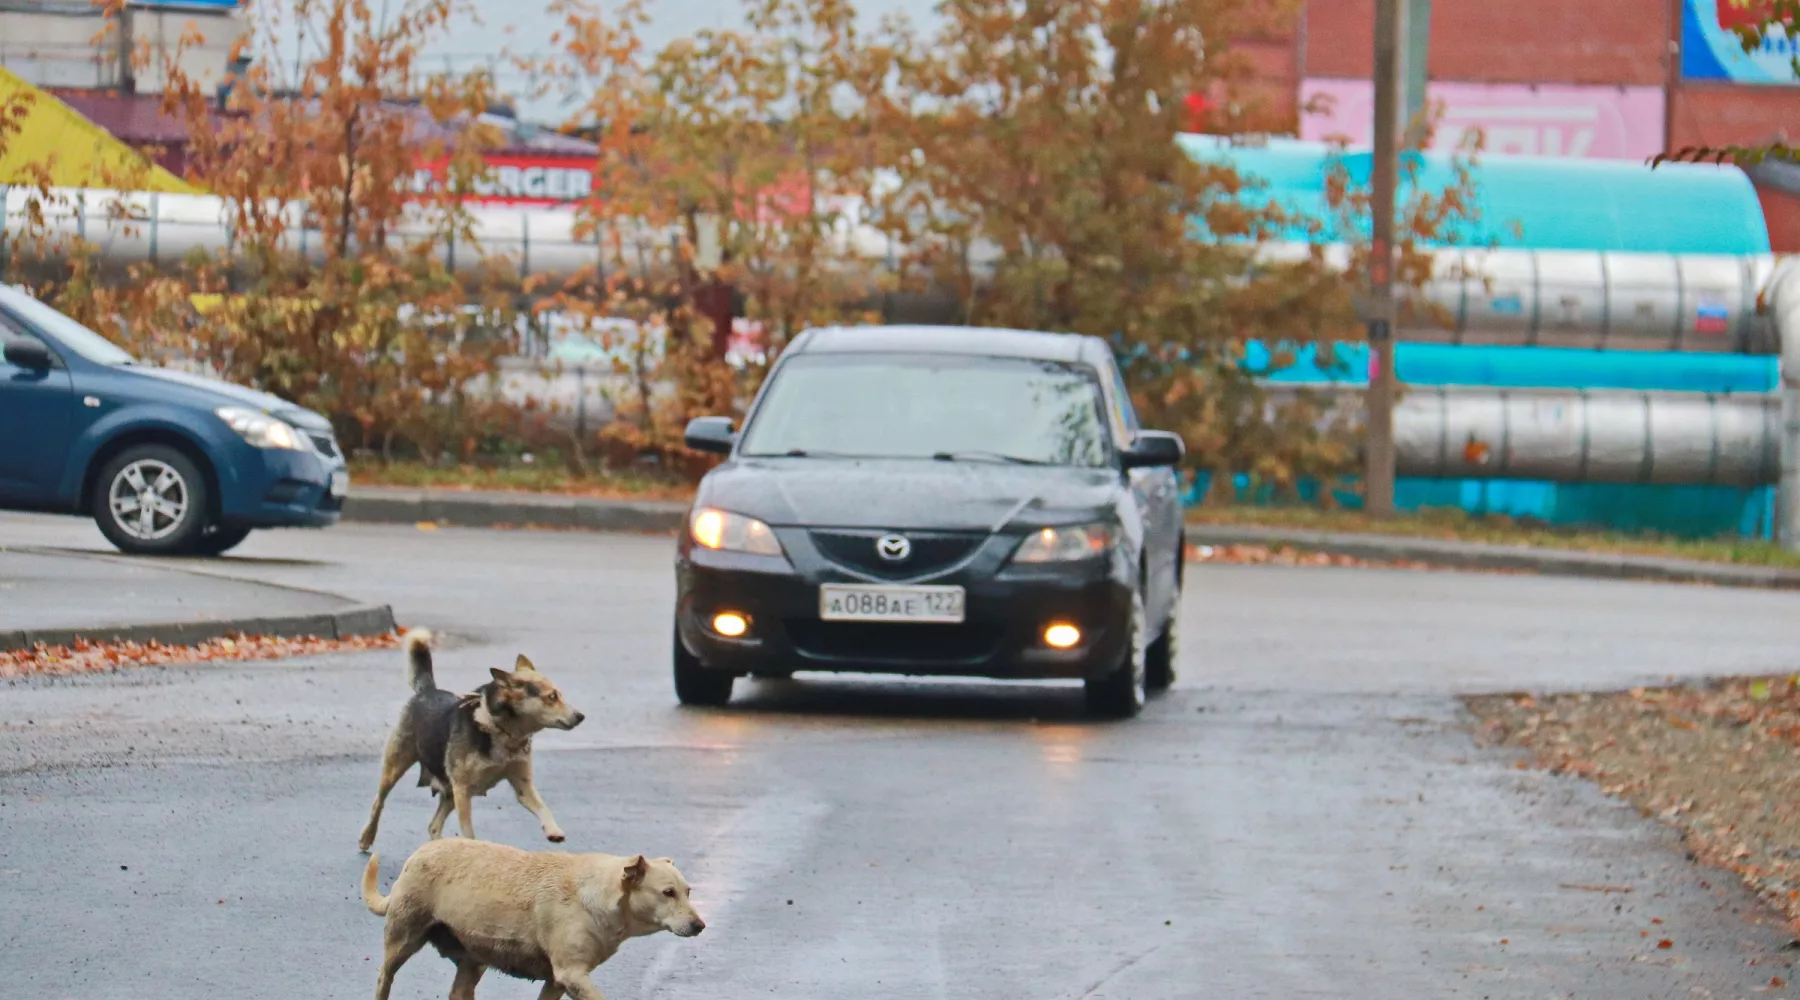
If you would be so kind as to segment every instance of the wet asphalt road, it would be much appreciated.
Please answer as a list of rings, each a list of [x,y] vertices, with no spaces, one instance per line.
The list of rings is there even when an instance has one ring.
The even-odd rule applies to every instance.
[[[826,678],[747,684],[724,712],[677,708],[666,675],[672,544],[667,538],[352,526],[253,538],[237,557],[182,567],[392,602],[401,621],[445,633],[438,677],[461,688],[524,650],[590,717],[579,730],[539,738],[539,785],[575,848],[672,855],[693,883],[706,935],[633,941],[595,977],[610,998],[798,998],[1557,997],[1765,997],[1770,976],[1795,979],[1788,935],[1725,874],[1691,867],[1668,832],[1577,782],[1514,769],[1509,755],[1475,747],[1454,697],[1459,691],[1620,686],[1677,675],[1800,667],[1800,597],[1714,588],[1380,571],[1195,566],[1184,604],[1183,679],[1134,723],[1085,722],[1077,688]],[[381,924],[360,905],[355,840],[373,791],[378,748],[405,692],[397,653],[146,671],[0,687],[0,993],[18,998],[363,997],[372,988]],[[385,883],[424,835],[430,797],[406,782],[391,798],[378,843]],[[2,516],[0,543],[104,548],[84,522]],[[476,808],[483,836],[538,847],[536,822],[501,792]],[[451,968],[427,951],[400,973],[396,998],[444,997]],[[483,998],[535,997],[531,985],[490,976]]]

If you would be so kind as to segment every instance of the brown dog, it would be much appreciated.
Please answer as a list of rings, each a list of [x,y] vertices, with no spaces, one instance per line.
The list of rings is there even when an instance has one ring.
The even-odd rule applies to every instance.
[[[520,803],[538,818],[545,836],[554,843],[566,838],[533,785],[531,747],[533,734],[547,728],[574,729],[585,717],[564,700],[559,690],[521,654],[512,673],[492,668],[491,682],[464,696],[441,690],[435,685],[429,631],[416,629],[407,632],[405,644],[409,684],[414,690],[386,744],[378,793],[359,843],[366,854],[373,846],[384,801],[394,786],[416,762],[422,767],[418,785],[431,787],[440,800],[428,831],[437,840],[452,807],[457,810],[462,836],[473,840],[472,797],[484,795],[503,779],[510,783]]]
[[[369,911],[386,918],[384,957],[378,976],[376,1000],[388,999],[396,971],[428,941],[457,967],[450,1000],[473,1000],[476,983],[489,968],[523,979],[545,982],[538,1000],[560,1000],[565,992],[576,1000],[605,1000],[588,977],[628,939],[666,930],[683,937],[697,936],[706,925],[690,904],[688,884],[669,859],[553,852],[531,853],[505,845],[469,840],[439,840],[424,845],[408,859],[387,897],[378,892],[378,856],[371,856],[362,879],[362,894]]]

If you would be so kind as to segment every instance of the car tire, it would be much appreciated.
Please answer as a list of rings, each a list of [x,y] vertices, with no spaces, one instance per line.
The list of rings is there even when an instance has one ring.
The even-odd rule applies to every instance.
[[[194,554],[208,556],[219,556],[241,544],[253,530],[247,527],[214,526],[202,535],[190,550]]]
[[[1146,629],[1144,604],[1141,590],[1132,593],[1127,644],[1119,665],[1105,677],[1087,679],[1085,694],[1089,713],[1102,718],[1124,719],[1134,717],[1141,712],[1147,699],[1146,674],[1147,651],[1144,636]]]
[[[1146,648],[1145,681],[1147,693],[1158,694],[1170,689],[1177,677],[1177,658],[1179,650],[1179,592],[1178,590],[1168,618],[1161,635]]]
[[[135,555],[177,555],[192,552],[204,534],[210,517],[210,486],[196,463],[180,450],[160,443],[131,446],[109,460],[97,475],[89,510],[103,535],[122,552]],[[144,505],[148,499],[157,506],[146,515]]]
[[[677,629],[673,641],[673,667],[674,685],[679,701],[684,705],[704,707],[722,707],[730,701],[735,678],[733,674],[707,669],[700,659],[686,649]]]
[[[794,671],[781,669],[755,670],[750,675],[757,680],[772,681],[784,681],[792,679]]]

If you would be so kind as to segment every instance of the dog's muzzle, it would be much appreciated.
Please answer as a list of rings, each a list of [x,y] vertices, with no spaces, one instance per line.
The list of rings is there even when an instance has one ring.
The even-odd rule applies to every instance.
[[[699,935],[705,929],[706,925],[703,920],[697,918],[689,923],[683,928],[675,932],[678,936],[687,937],[691,937]]]
[[[571,730],[579,725],[586,719],[584,713],[576,712],[572,719],[563,724],[561,728],[565,730]]]

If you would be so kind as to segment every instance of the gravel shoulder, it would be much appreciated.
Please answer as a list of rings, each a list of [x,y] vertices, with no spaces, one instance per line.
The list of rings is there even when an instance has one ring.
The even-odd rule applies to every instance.
[[[1733,872],[1800,928],[1800,678],[1779,676],[1729,679],[1663,688],[1540,697],[1523,694],[1471,698],[1467,704],[1481,722],[1480,733],[1490,743],[1526,750],[1530,764],[1553,773],[1580,777],[1678,833],[1692,859]]]

